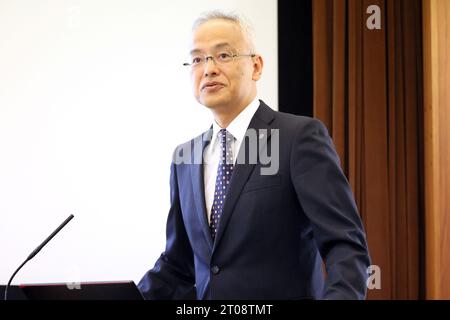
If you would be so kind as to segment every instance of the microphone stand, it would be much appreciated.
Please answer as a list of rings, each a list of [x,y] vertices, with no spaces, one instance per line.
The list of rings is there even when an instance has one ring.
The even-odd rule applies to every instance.
[[[39,245],[15,271],[9,280],[6,287],[5,288],[4,299],[6,302],[8,295],[8,289],[13,279],[20,269],[30,260],[55,236],[74,216],[71,214],[58,228]]]

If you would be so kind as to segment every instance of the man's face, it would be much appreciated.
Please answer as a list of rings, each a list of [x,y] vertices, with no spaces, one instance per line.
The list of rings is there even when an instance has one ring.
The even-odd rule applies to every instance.
[[[224,112],[230,111],[237,108],[242,108],[249,104],[256,95],[256,86],[255,82],[259,79],[262,67],[262,61],[259,56],[255,57],[242,56],[237,57],[226,63],[222,63],[209,59],[203,64],[197,66],[192,69],[191,73],[194,94],[198,102],[212,109],[220,110]],[[221,53],[234,54],[250,54],[250,48],[245,38],[238,25],[230,21],[218,19],[206,22],[201,25],[193,32],[193,36],[190,54],[191,58],[197,56],[213,56],[215,60]]]

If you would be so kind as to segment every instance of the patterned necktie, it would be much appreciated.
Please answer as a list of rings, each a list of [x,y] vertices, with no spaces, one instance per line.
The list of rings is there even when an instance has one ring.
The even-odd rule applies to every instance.
[[[211,211],[210,228],[212,238],[214,241],[217,230],[218,223],[222,214],[223,208],[225,201],[226,195],[231,177],[233,169],[233,157],[232,153],[231,144],[233,138],[231,134],[224,129],[221,129],[218,133],[218,137],[220,141],[221,154],[218,167],[216,182],[215,188],[214,199]]]

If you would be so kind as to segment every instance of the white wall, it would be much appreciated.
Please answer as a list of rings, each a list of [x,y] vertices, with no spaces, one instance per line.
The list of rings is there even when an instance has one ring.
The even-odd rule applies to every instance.
[[[212,121],[209,111],[196,103],[192,95],[188,71],[181,67],[187,52],[187,41],[193,20],[203,11],[216,8],[239,10],[252,21],[256,31],[258,49],[265,59],[263,79],[259,83],[259,96],[277,109],[277,24],[276,1],[240,0],[236,1],[186,0],[147,1],[75,0],[70,1],[52,0],[0,0],[0,283],[5,284],[15,269],[38,244],[71,213],[76,216],[47,247],[16,276],[14,283],[82,281],[133,280],[137,283],[163,251],[165,243],[165,224],[169,206],[169,174],[171,154],[175,146],[206,130]]]

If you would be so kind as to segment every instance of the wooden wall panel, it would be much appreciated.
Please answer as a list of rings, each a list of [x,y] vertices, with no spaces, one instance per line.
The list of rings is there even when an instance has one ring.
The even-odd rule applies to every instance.
[[[425,194],[426,216],[425,222],[426,226],[426,297],[430,299],[450,299],[450,0],[423,0],[424,67],[425,139]]]

